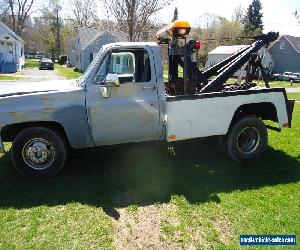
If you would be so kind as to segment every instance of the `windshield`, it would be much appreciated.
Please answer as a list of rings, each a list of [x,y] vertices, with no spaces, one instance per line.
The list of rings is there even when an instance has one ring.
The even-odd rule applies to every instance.
[[[83,76],[82,76],[76,81],[77,85],[84,85],[86,81],[89,77],[97,65],[98,65],[101,58],[102,54],[104,50],[103,47],[102,47],[97,54],[95,58],[92,62],[88,67]]]

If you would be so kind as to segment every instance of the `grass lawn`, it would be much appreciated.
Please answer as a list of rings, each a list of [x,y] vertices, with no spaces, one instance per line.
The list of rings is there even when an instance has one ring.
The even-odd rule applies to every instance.
[[[38,68],[39,66],[40,60],[36,59],[27,59],[26,58],[24,67],[27,68]]]
[[[0,74],[0,80],[4,80],[2,81],[9,80],[16,80],[20,79],[20,77],[12,75]]]
[[[289,99],[293,99],[300,102],[300,93],[287,93]]]
[[[71,153],[66,167],[57,177],[42,181],[29,180],[19,175],[12,166],[6,153],[0,159],[0,248],[7,249],[68,249],[72,248],[91,249],[146,249],[234,249],[239,249],[239,234],[297,234],[299,240],[300,227],[300,105],[296,103],[292,129],[285,129],[280,133],[269,131],[269,147],[261,159],[247,163],[235,163],[222,154],[215,138],[177,143],[170,145],[154,142],[105,147],[91,150],[83,150]],[[258,249],[281,249],[278,247],[261,247]],[[286,247],[283,249],[299,249],[299,242],[298,247]]]
[[[270,84],[270,87],[277,87],[292,88],[296,88],[300,87],[300,83],[294,83],[292,86],[289,81],[272,81],[268,84]],[[257,85],[261,86],[264,86],[264,83],[262,81]]]
[[[59,75],[66,78],[67,79],[76,79],[83,75],[83,73],[81,72],[77,72],[79,71],[74,70],[74,68],[70,68],[62,66],[63,65],[55,64],[55,69],[58,74]]]

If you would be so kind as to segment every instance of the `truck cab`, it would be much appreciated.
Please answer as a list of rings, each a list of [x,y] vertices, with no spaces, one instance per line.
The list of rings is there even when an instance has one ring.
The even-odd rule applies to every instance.
[[[165,95],[164,92],[162,68],[160,57],[159,47],[154,43],[115,43],[103,47],[103,51],[99,54],[94,63],[90,66],[84,79],[84,83],[86,87],[86,105],[93,139],[96,146],[122,143],[127,142],[134,142],[163,139],[164,132],[163,127]],[[115,81],[111,81],[110,77],[116,77]]]

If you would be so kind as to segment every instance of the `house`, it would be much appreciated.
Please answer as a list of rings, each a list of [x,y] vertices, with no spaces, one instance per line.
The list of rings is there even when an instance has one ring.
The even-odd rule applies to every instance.
[[[208,53],[207,61],[206,63],[206,67],[211,67],[225,59],[242,49],[246,47],[248,45],[234,45],[232,46],[220,46]],[[268,68],[271,72],[274,66],[274,62],[269,52],[263,49],[259,50],[258,54],[262,59],[262,65],[266,68]],[[234,74],[234,76],[239,76],[241,72],[241,69]]]
[[[220,46],[209,52],[208,55],[206,65],[206,67],[211,67],[223,60],[227,58],[236,52],[240,50],[246,46],[247,45],[234,45],[232,46]]]
[[[273,72],[276,73],[282,73],[287,71],[294,72],[300,72],[300,37],[295,37],[287,35],[282,35],[284,36],[280,36],[278,40],[273,43],[268,50],[272,57],[274,61],[274,67]]]
[[[85,27],[80,27],[78,30],[77,35],[71,40],[69,44],[68,59],[70,65],[78,69],[78,70],[85,71],[103,45],[110,43],[128,41],[126,33],[120,32],[108,31],[100,29],[91,28]]]
[[[0,22],[0,73],[13,73],[19,71],[21,71],[22,67],[25,63],[24,48],[24,42],[20,37],[7,27],[4,23]]]

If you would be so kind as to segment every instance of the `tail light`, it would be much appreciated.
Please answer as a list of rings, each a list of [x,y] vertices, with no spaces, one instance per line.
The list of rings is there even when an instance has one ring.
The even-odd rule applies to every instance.
[[[198,51],[201,47],[201,41],[200,40],[196,40],[196,48]]]

